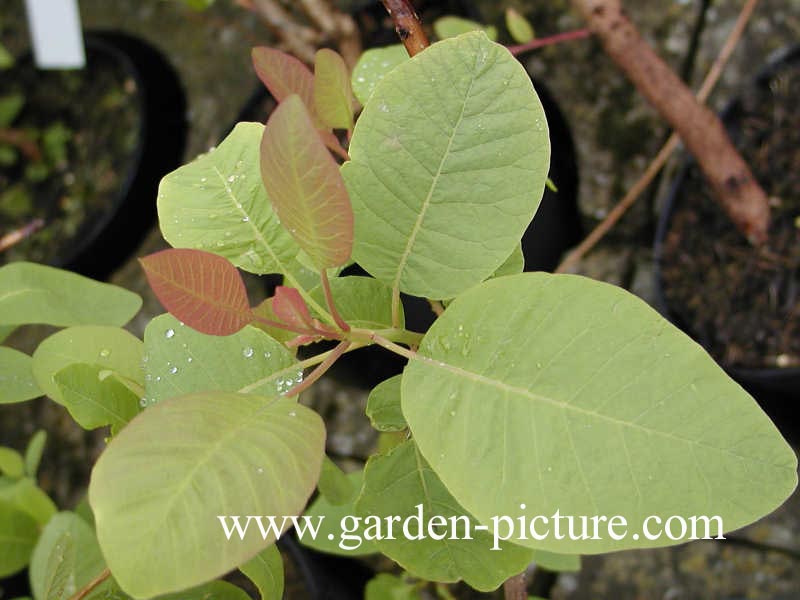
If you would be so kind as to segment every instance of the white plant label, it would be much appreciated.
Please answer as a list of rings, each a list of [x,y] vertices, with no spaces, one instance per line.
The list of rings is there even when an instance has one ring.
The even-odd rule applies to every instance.
[[[83,68],[85,64],[85,51],[77,0],[26,0],[27,13],[36,64],[41,69],[68,69]]]

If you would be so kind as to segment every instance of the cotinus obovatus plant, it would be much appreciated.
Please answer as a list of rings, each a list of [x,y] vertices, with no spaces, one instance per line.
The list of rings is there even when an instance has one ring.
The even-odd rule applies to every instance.
[[[148,324],[142,344],[115,327],[66,329],[44,342],[32,360],[38,386],[76,414],[77,406],[105,414],[88,425],[113,424],[113,437],[93,470],[89,496],[107,576],[134,598],[147,598],[204,584],[238,567],[262,577],[275,572],[275,539],[291,522],[262,533],[256,525],[228,540],[219,516],[300,516],[316,487],[322,492],[307,514],[405,519],[419,510],[471,524],[473,539],[369,539],[351,553],[382,552],[417,578],[441,582],[463,580],[478,590],[492,590],[534,561],[560,566],[574,564],[574,556],[679,543],[664,536],[574,539],[523,535],[492,549],[500,515],[515,523],[541,515],[621,515],[629,522],[716,514],[730,531],[773,511],[796,487],[796,460],[792,451],[753,400],[697,345],[643,302],[620,288],[576,276],[521,272],[519,240],[537,210],[548,172],[549,142],[543,111],[527,74],[509,52],[477,31],[434,44],[390,69],[379,64],[355,126],[349,75],[337,55],[322,50],[314,74],[288,56],[263,48],[254,53],[257,71],[280,103],[266,125],[241,122],[217,148],[164,178],[157,198],[162,233],[174,248],[141,259],[150,283],[168,312]],[[409,359],[403,374],[377,386],[366,409],[377,430],[405,432],[403,442],[370,458],[363,470],[344,477],[325,457],[325,423],[296,398],[346,352],[374,344]],[[427,333],[406,330],[400,292],[440,302],[447,307]],[[237,268],[256,274],[282,273],[285,283],[264,303],[251,307]],[[298,360],[295,349],[319,340],[335,341],[333,349]],[[338,277],[341,268],[354,260],[373,277]],[[110,398],[121,398],[127,412],[118,420],[104,407]],[[315,545],[335,549],[324,530]],[[346,149],[332,130],[348,130]]]

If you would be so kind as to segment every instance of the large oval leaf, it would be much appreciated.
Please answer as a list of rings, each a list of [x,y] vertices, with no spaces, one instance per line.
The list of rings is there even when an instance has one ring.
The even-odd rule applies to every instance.
[[[39,534],[39,527],[35,520],[28,513],[6,501],[0,499],[0,578],[10,575],[20,570],[27,565]]]
[[[264,126],[257,123],[239,123],[219,146],[166,176],[161,181],[157,203],[160,227],[164,237],[173,247],[206,250],[225,257],[238,267],[253,273],[285,273],[289,262],[297,255],[298,247],[280,223],[272,208],[259,176],[259,145]]]
[[[395,539],[384,538],[375,541],[376,547],[416,577],[439,582],[454,582],[462,579],[477,590],[486,591],[495,589],[510,577],[523,571],[532,560],[533,552],[529,549],[509,544],[502,545],[500,550],[492,550],[493,542],[491,533],[474,529],[477,524],[458,504],[419,453],[413,441],[406,441],[388,453],[370,458],[364,473],[364,487],[356,503],[356,512],[362,516],[373,515],[382,519],[398,516],[404,520],[422,514],[422,523],[418,526],[412,522],[408,533],[421,538],[407,539],[405,534],[395,533]],[[443,518],[438,527],[430,524],[428,520],[435,516]],[[465,527],[463,517],[470,522],[469,528]]]
[[[371,329],[384,329],[392,327],[391,290],[382,283],[372,278],[356,276],[346,276],[330,280],[331,291],[338,311],[344,320],[353,327]],[[324,291],[322,287],[318,286],[311,291],[311,295],[319,304],[325,305]],[[404,315],[400,305],[398,327],[404,327]]]
[[[338,53],[328,48],[323,48],[316,53],[315,60],[314,96],[316,112],[327,127],[342,129],[352,129],[354,116],[354,100],[352,95],[350,79],[346,64]]]
[[[353,240],[353,215],[347,191],[337,164],[318,136],[308,113],[299,96],[293,95],[282,102],[273,112],[264,130],[261,146],[261,173],[264,185],[283,224],[319,270],[346,264],[350,258]]]
[[[113,285],[98,282],[71,272],[33,263],[17,262],[0,267],[0,325],[16,325],[36,323],[57,326],[90,325],[124,325],[137,313],[143,302],[138,295]]]
[[[408,53],[402,43],[388,46],[368,49],[360,57],[352,73],[351,82],[354,94],[362,104],[366,104],[373,92],[376,86],[385,76],[389,72],[398,65],[406,62],[409,58]]]
[[[237,269],[226,259],[215,254],[191,249],[168,249],[140,259],[151,287],[161,303],[169,312],[196,330],[211,335],[230,335],[240,330],[253,320],[245,285]]]
[[[576,276],[525,273],[491,280],[455,299],[424,339],[418,360],[411,361],[402,378],[402,408],[420,450],[457,500],[483,523],[491,526],[493,515],[531,518],[535,515],[622,515],[629,522],[632,534],[618,541],[603,533],[598,540],[546,539],[519,542],[561,553],[590,553],[680,543],[665,538],[650,540],[638,535],[645,517],[655,515],[664,521],[671,516],[720,515],[727,531],[747,524],[776,508],[796,486],[796,461],[794,453],[753,399],[723,372],[702,348],[639,299],[617,287]]]
[[[286,392],[302,380],[302,372],[297,366],[297,362],[285,347],[261,330],[254,327],[247,327],[234,335],[222,337],[206,336],[182,325],[172,315],[163,315],[151,320],[145,331],[145,393],[146,405],[193,392],[213,391],[244,392],[270,396]]]
[[[45,394],[58,403],[63,404],[62,394],[54,378],[57,373],[69,365],[77,363],[84,363],[101,367],[140,385],[144,384],[144,375],[142,367],[143,344],[140,340],[125,330],[113,327],[82,326],[69,328],[51,335],[38,346],[33,356],[32,371],[40,388]]]
[[[88,495],[95,516],[98,539],[107,563],[122,589],[136,598],[146,598],[196,585],[221,575],[245,562],[276,540],[274,531],[263,537],[254,521],[241,539],[234,531],[229,541],[218,516],[242,516],[242,526],[249,515],[298,515],[315,487],[323,456],[325,435],[323,421],[314,412],[292,400],[220,392],[190,394],[162,402],[143,412],[113,439],[94,467]]]
[[[524,69],[507,50],[478,31],[438,43],[392,70],[377,86],[357,124],[350,147],[351,161],[342,166],[356,218],[354,259],[378,279],[409,294],[438,299],[449,298],[489,277],[511,255],[536,211],[542,195],[549,163],[549,140],[543,109]]]

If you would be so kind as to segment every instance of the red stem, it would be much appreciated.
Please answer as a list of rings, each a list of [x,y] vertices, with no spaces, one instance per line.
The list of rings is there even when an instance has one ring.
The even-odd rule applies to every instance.
[[[336,324],[341,330],[345,332],[350,330],[350,327],[347,323],[341,316],[337,309],[333,298],[329,280],[325,269],[321,269],[321,279],[324,292],[328,308]]]
[[[338,358],[342,356],[351,345],[351,341],[343,341],[338,344],[327,358],[315,368],[309,376],[305,378],[303,382],[293,388],[284,395],[288,397],[294,396],[299,394],[307,389],[321,377],[324,373],[328,371]]]
[[[585,38],[593,35],[589,29],[585,28],[572,31],[565,32],[542,38],[535,39],[522,45],[509,46],[508,49],[513,56],[518,56],[526,52],[546,46],[568,41]]]

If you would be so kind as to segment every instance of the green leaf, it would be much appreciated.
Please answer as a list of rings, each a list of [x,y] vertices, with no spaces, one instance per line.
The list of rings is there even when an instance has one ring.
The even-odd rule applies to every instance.
[[[115,326],[123,326],[139,311],[142,301],[138,295],[113,285],[97,282],[74,273],[46,266],[24,262],[16,262],[0,267],[0,325],[46,324],[60,327],[91,324]]]
[[[491,280],[458,297],[435,323],[424,339],[417,358],[403,371],[402,408],[420,450],[460,504],[484,524],[494,526],[492,516],[530,519],[536,515],[621,515],[635,531],[650,514],[665,520],[671,516],[720,515],[726,531],[744,526],[777,508],[795,487],[797,462],[794,453],[753,399],[710,358],[703,349],[638,298],[617,287],[576,276],[528,273]],[[540,549],[565,554],[583,554],[676,544],[662,535],[657,541],[631,535],[617,542],[600,523],[601,539],[573,540],[568,538],[518,541]]]
[[[353,241],[353,216],[346,188],[337,164],[319,137],[308,113],[299,96],[292,95],[281,103],[272,113],[264,130],[261,146],[260,168],[263,182],[275,210],[285,227],[319,270],[339,266],[349,262]]]
[[[556,572],[578,572],[581,568],[581,559],[579,555],[569,554],[557,554],[541,550],[534,550],[533,562],[539,567]]]
[[[524,44],[534,39],[535,35],[534,29],[528,20],[524,16],[514,9],[510,7],[506,9],[505,16],[506,26],[514,41],[520,44]]]
[[[257,123],[239,123],[224,141],[215,149],[164,177],[159,187],[158,206],[159,221],[163,236],[173,247],[206,250],[225,257],[236,266],[253,273],[283,273],[299,249],[287,231],[281,226],[272,208],[259,176],[259,144],[265,126]]]
[[[324,553],[350,557],[374,554],[379,552],[374,542],[364,538],[365,528],[361,516],[356,512],[355,505],[358,494],[354,494],[350,501],[344,504],[334,505],[324,496],[320,495],[303,514],[315,524],[322,518],[317,536],[305,535],[299,538],[300,544]],[[360,493],[363,483],[363,470],[347,473],[347,477],[353,489]]]
[[[73,572],[75,568],[76,556],[76,550],[71,535],[65,530],[58,537],[48,558],[42,584],[43,593],[42,597],[46,600],[68,600],[75,592],[75,585],[73,579]]]
[[[98,366],[131,380],[140,385],[144,385],[144,374],[142,370],[142,361],[143,345],[140,340],[125,330],[113,327],[85,326],[69,328],[51,335],[39,345],[33,356],[32,371],[39,386],[44,393],[60,405],[65,403],[54,377],[63,368],[76,363],[84,363]]]
[[[145,395],[149,404],[193,392],[220,391],[252,393],[270,396],[287,391],[303,377],[295,359],[284,346],[259,329],[250,326],[231,336],[221,337],[206,336],[184,326],[170,315],[163,315],[151,320],[145,331],[146,372],[145,379]]]
[[[32,361],[30,356],[11,348],[5,347],[0,347],[0,404],[5,404],[21,402],[36,398],[42,394],[33,376],[31,365]]]
[[[350,147],[351,160],[342,167],[356,218],[354,259],[376,278],[407,293],[434,299],[449,298],[489,277],[514,251],[540,203],[549,163],[549,142],[544,112],[526,72],[504,47],[489,41],[483,33],[477,31],[438,43],[391,71],[377,87],[357,123]]]
[[[484,32],[490,40],[495,41],[497,38],[497,29],[493,26],[486,26],[474,21],[455,16],[448,15],[440,18],[435,21],[433,25],[434,31],[438,39],[442,40],[459,36],[465,33],[476,31]]]
[[[322,465],[318,486],[319,492],[333,505],[342,505],[354,499],[356,490],[347,476],[329,457],[325,456]]]
[[[226,336],[237,332],[253,320],[245,285],[237,269],[225,258],[211,253],[190,249],[167,249],[139,259],[151,287],[161,303],[171,314],[196,330],[211,335]]]
[[[13,56],[4,45],[0,42],[0,70],[10,69],[15,64],[15,60]]]
[[[365,591],[365,600],[417,600],[421,597],[416,585],[406,582],[403,578],[387,573],[380,573],[368,582]]]
[[[8,94],[10,95],[0,96],[0,128],[5,128],[10,126],[20,113],[25,103],[25,97],[21,94]],[[0,63],[2,60],[0,57]],[[2,69],[1,64],[0,69]]]
[[[178,0],[194,10],[201,11],[206,9],[213,5],[215,0]]]
[[[40,525],[44,526],[56,512],[57,508],[54,503],[45,492],[38,487],[35,481],[28,477],[25,477],[0,488],[0,500],[10,503],[30,516]]]
[[[524,271],[525,261],[521,245],[516,247],[516,248],[503,264],[493,273],[492,278],[502,277],[502,276],[518,274]]]
[[[372,278],[356,276],[348,276],[330,280],[332,294],[337,308],[343,319],[353,327],[378,330],[392,327],[391,298],[391,290],[384,284]],[[320,286],[311,291],[311,297],[324,305],[324,291]],[[400,306],[400,327],[404,327],[404,316]]]
[[[65,511],[55,515],[45,527],[32,555],[29,571],[32,591],[35,598],[44,599],[52,597],[49,592],[53,591],[52,585],[54,573],[52,567],[54,561],[58,562],[58,557],[74,553],[73,565],[69,572],[70,583],[67,598],[82,588],[100,574],[106,567],[95,534],[90,525],[74,513]],[[95,594],[113,589],[113,582],[107,581],[100,585]]]
[[[382,432],[402,431],[408,427],[401,409],[401,375],[397,375],[382,382],[373,389],[369,395],[366,412],[374,428]]]
[[[376,86],[389,72],[397,66],[408,61],[409,56],[403,44],[395,44],[390,46],[368,49],[361,55],[352,73],[351,82],[354,94],[362,105],[366,105]]]
[[[158,600],[250,600],[249,595],[240,588],[232,584],[225,581],[213,581],[206,584],[181,592],[159,596]]]
[[[12,479],[18,479],[23,477],[25,472],[24,465],[24,461],[22,455],[14,449],[0,446],[0,473]]]
[[[69,365],[56,373],[54,380],[59,390],[63,404],[77,423],[85,429],[90,430],[110,425],[112,435],[116,435],[128,422],[140,412],[139,398],[115,378],[110,376],[108,369],[95,365],[77,363]]]
[[[281,600],[283,596],[284,582],[284,568],[282,558],[277,546],[272,544],[249,561],[240,567],[240,571],[254,583],[258,590],[262,600]]]
[[[419,453],[413,441],[407,441],[385,455],[378,455],[370,458],[365,469],[363,490],[356,504],[357,514],[372,515],[384,521],[384,539],[375,540],[376,547],[414,576],[437,582],[453,582],[462,580],[480,591],[494,590],[508,578],[523,571],[533,558],[531,550],[508,544],[502,546],[502,551],[492,551],[492,534],[475,529],[476,521],[458,504]],[[397,523],[393,539],[388,539],[385,523],[385,517],[411,518],[407,533]],[[469,532],[472,539],[466,539],[465,519],[469,521]],[[437,524],[428,520],[440,516],[444,521]],[[488,490],[482,483],[476,486],[486,495]],[[417,517],[420,505],[422,514],[421,522]],[[459,539],[447,539],[457,532]],[[433,536],[444,538],[437,541]]]
[[[98,538],[108,565],[123,590],[138,599],[191,587],[225,573],[251,558],[277,539],[274,531],[263,538],[255,523],[249,523],[247,515],[299,515],[318,480],[324,448],[325,430],[319,415],[292,400],[221,392],[191,394],[161,402],[143,412],[112,440],[94,467],[88,495],[95,516]],[[218,517],[239,515],[252,526],[241,540],[234,530],[229,541]]]
[[[352,93],[349,72],[342,58],[337,52],[323,47],[317,52],[315,58],[314,99],[316,112],[327,127],[352,130],[354,121],[354,99]]]
[[[13,574],[22,569],[27,565],[39,534],[39,527],[35,520],[28,514],[10,503],[0,500],[0,578]]]
[[[37,473],[47,439],[47,432],[43,430],[37,430],[29,441],[24,454],[25,470],[27,475],[32,478],[36,478]]]

